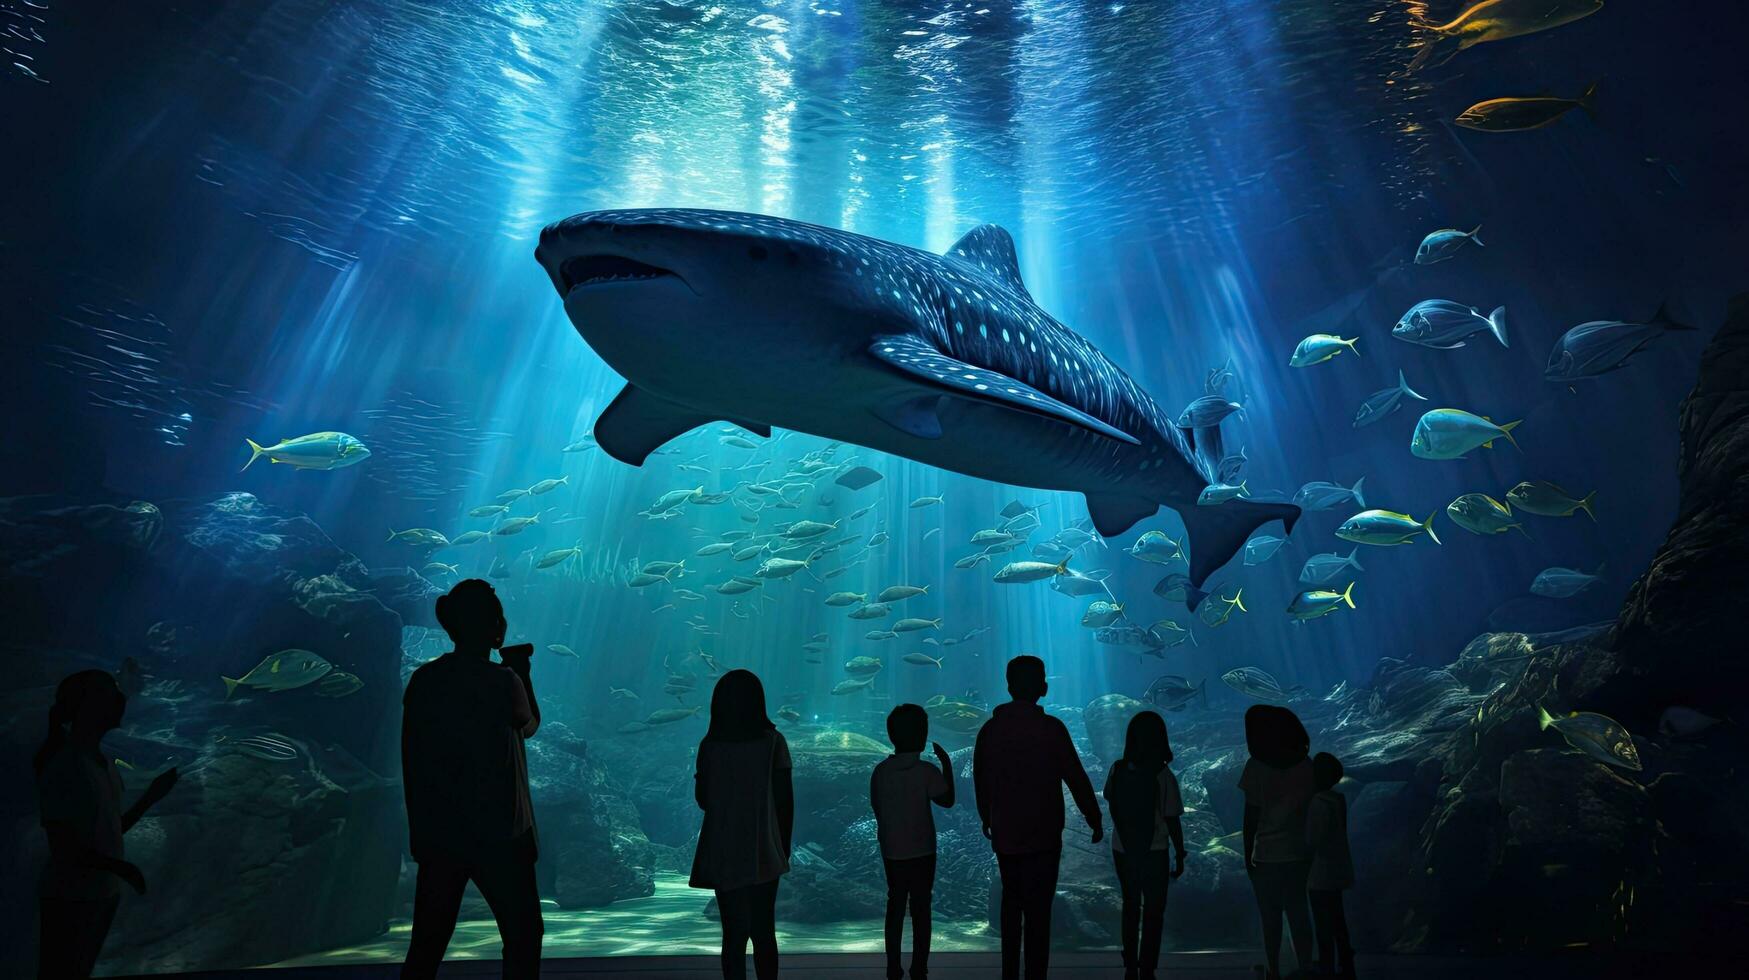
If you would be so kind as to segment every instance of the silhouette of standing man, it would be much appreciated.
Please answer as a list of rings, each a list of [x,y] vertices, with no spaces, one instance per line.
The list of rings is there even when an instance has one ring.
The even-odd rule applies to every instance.
[[[402,767],[412,855],[418,866],[412,936],[401,977],[422,980],[434,977],[453,934],[466,884],[471,880],[492,909],[502,940],[502,976],[509,980],[538,977],[543,927],[535,878],[537,847],[523,741],[537,731],[540,716],[529,674],[532,645],[503,646],[507,625],[498,595],[484,579],[462,580],[436,602],[436,616],[456,648],[416,669],[403,696]],[[500,648],[501,664],[491,661],[492,649]]]
[[[1092,832],[1092,843],[1103,841],[1102,816],[1093,789],[1064,724],[1037,705],[1048,689],[1043,660],[1023,654],[1007,663],[1007,686],[1013,700],[997,707],[977,735],[973,764],[974,789],[983,830],[996,852],[1002,887],[1000,918],[1003,980],[1018,980],[1024,943],[1027,980],[1043,980],[1048,969],[1052,903],[1055,895],[1065,822],[1062,788],[1065,783]]]

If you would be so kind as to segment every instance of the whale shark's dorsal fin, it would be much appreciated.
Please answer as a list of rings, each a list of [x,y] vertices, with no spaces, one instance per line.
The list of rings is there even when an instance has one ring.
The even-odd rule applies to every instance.
[[[593,430],[597,444],[611,457],[638,467],[656,448],[694,428],[720,420],[726,420],[763,437],[770,437],[770,427],[760,423],[724,418],[719,415],[706,414],[670,401],[628,384],[603,412]]]
[[[1005,374],[963,362],[912,336],[894,335],[878,337],[868,350],[875,358],[936,391],[1055,419],[1130,445],[1140,445],[1140,441],[1132,435]],[[884,417],[902,431],[923,438],[940,438],[940,424],[927,400],[912,400],[904,404],[904,411]]]
[[[977,267],[985,274],[1000,281],[1011,289],[1030,298],[1020,273],[1016,249],[1011,234],[997,224],[984,224],[972,229],[947,250],[946,255]]]

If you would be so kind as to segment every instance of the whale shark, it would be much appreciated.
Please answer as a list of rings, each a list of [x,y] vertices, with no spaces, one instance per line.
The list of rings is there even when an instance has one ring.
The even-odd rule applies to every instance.
[[[1022,279],[1012,237],[998,225],[981,224],[941,254],[831,228],[759,214],[693,209],[638,209],[583,212],[544,227],[535,252],[580,336],[628,383],[597,419],[593,434],[603,452],[636,466],[663,444],[701,425],[725,420],[767,438],[775,426],[863,446],[997,483],[1084,494],[1093,525],[1103,537],[1118,535],[1165,506],[1178,512],[1188,533],[1190,577],[1198,586],[1237,551],[1259,525],[1278,519],[1289,533],[1301,510],[1291,504],[1242,500],[1199,507],[1198,496],[1215,478],[1221,453],[1219,425],[1182,429],[1118,365],[1035,303]]]

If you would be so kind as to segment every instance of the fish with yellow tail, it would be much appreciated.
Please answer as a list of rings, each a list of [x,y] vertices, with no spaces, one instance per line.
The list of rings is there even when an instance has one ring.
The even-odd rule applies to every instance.
[[[1358,544],[1389,546],[1410,544],[1423,532],[1436,544],[1442,544],[1432,528],[1433,513],[1424,521],[1418,521],[1406,514],[1378,509],[1362,511],[1342,523],[1335,532],[1337,537]]]
[[[1641,771],[1642,765],[1631,735],[1620,723],[1606,716],[1591,712],[1571,712],[1561,717],[1553,716],[1540,703],[1537,708],[1539,730],[1555,729],[1573,747],[1601,762],[1633,771]]]
[[[1303,621],[1318,618],[1336,612],[1344,603],[1351,609],[1356,608],[1352,595],[1353,581],[1340,593],[1327,590],[1309,590],[1298,593],[1287,608],[1287,612],[1294,620]]]
[[[1469,5],[1449,21],[1442,24],[1418,18],[1411,22],[1414,26],[1433,33],[1435,37],[1419,49],[1408,67],[1410,72],[1443,64],[1457,53],[1477,44],[1507,39],[1551,29],[1583,18],[1601,9],[1604,0],[1479,0]]]
[[[324,431],[279,441],[270,446],[263,446],[250,439],[245,440],[251,452],[251,456],[241,469],[246,471],[258,458],[267,457],[271,463],[288,465],[296,469],[333,470],[357,464],[370,456],[370,450],[357,438],[342,432]]]
[[[1018,584],[1034,582],[1069,574],[1067,557],[1061,563],[1054,563],[1034,561],[1020,561],[1007,564],[995,574],[993,581],[1000,584]]]
[[[1511,434],[1522,419],[1496,425],[1488,416],[1479,416],[1459,409],[1442,408],[1427,412],[1418,420],[1411,441],[1410,451],[1418,458],[1434,460],[1459,459],[1476,447],[1492,449],[1495,438],[1503,438],[1515,448],[1520,448]]]

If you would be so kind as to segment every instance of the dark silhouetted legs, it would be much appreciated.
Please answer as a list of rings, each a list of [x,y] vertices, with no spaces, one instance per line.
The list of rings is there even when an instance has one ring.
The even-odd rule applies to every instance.
[[[1354,971],[1354,955],[1347,927],[1342,890],[1310,890],[1308,894],[1314,923],[1321,969],[1326,973],[1349,975]]]
[[[1113,852],[1122,896],[1121,930],[1124,966],[1127,974],[1136,971],[1150,976],[1157,970],[1169,880],[1169,858],[1167,850],[1151,850],[1138,855]]]
[[[1257,862],[1251,877],[1262,921],[1265,956],[1270,974],[1280,975],[1280,949],[1282,934],[1282,919],[1285,914],[1299,970],[1309,969],[1313,963],[1312,934],[1306,887],[1310,869],[1310,861],[1289,862]]]
[[[1051,912],[1056,888],[1060,858],[1060,851],[997,855],[1002,885],[1001,916],[1002,980],[1019,980],[1021,953],[1024,945],[1027,980],[1043,980],[1048,969],[1051,937]]]
[[[911,859],[885,861],[887,896],[885,919],[885,945],[887,957],[887,975],[890,980],[899,980],[904,974],[901,963],[901,954],[903,923],[908,903],[913,929],[913,950],[911,976],[915,980],[927,977],[927,964],[931,935],[931,900],[936,867],[936,856],[932,855]]]
[[[723,935],[721,959],[725,980],[741,980],[746,976],[745,961],[747,944],[752,943],[755,974],[758,980],[774,980],[778,974],[778,950],[775,932],[775,902],[778,880],[731,890],[717,890],[716,894]]]
[[[82,980],[91,974],[118,907],[119,898],[86,901],[40,898],[40,941],[38,975],[41,980]]]
[[[401,974],[404,980],[427,980],[435,976],[452,936],[466,884],[472,879],[494,914],[502,940],[502,974],[505,980],[531,980],[538,977],[543,928],[533,862],[514,861],[475,865],[426,860],[419,864],[411,942]]]

